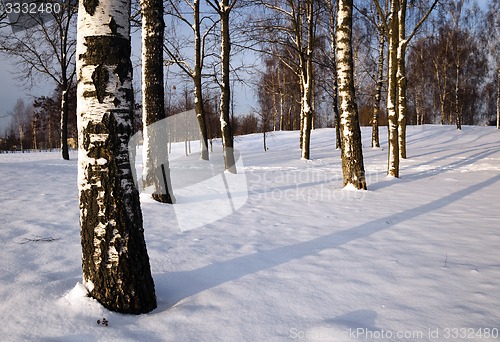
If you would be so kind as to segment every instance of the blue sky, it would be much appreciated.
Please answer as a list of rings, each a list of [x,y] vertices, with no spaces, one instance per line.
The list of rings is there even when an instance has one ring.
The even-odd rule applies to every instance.
[[[4,55],[0,55],[0,136],[2,136],[5,127],[9,125],[10,121],[10,117],[5,117],[13,108],[17,100],[20,98],[24,99],[28,104],[34,96],[50,95],[53,91],[56,85],[52,81],[46,80],[39,82],[39,84],[31,89],[23,89],[14,78],[13,72],[15,69],[12,62],[8,61]],[[234,92],[238,108],[237,112],[248,113],[255,104],[255,96],[251,89],[238,87]],[[133,38],[134,50],[138,50],[135,53],[137,56],[140,45],[139,37]],[[483,9],[487,6],[489,0],[478,0],[478,2]],[[139,81],[140,77],[139,70],[134,70],[134,78]]]
[[[44,79],[31,89],[24,89],[15,78],[15,67],[4,55],[0,55],[0,136],[3,136],[5,128],[9,126],[10,122],[10,116],[7,116],[12,110],[17,100],[21,97],[26,103],[30,103],[34,97],[51,95],[55,88],[55,84],[52,80]],[[253,91],[247,87],[236,86],[233,92],[235,94],[236,112],[246,114],[250,112],[256,101]],[[137,35],[132,37],[133,53],[133,57],[134,66],[139,59],[140,49],[140,37]],[[134,71],[134,86],[138,88],[140,79],[140,69],[136,68]]]

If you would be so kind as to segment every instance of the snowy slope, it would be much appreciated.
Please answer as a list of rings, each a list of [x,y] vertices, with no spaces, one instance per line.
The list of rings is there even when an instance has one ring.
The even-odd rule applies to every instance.
[[[261,135],[237,137],[235,146],[241,153],[248,190],[240,209],[202,227],[181,232],[174,208],[156,203],[142,195],[145,232],[159,305],[151,314],[128,316],[109,312],[87,297],[81,285],[80,245],[76,180],[77,175],[76,154],[70,162],[59,160],[59,153],[0,154],[0,309],[2,341],[348,341],[439,341],[500,340],[500,131],[490,127],[466,127],[460,132],[451,127],[423,126],[408,128],[408,159],[401,162],[401,179],[390,179],[385,176],[387,150],[369,148],[370,130],[363,128],[365,165],[369,190],[365,192],[342,190],[339,154],[334,148],[334,130],[315,130],[312,136],[312,161],[299,160],[298,132],[276,132],[268,137],[269,151],[263,152]],[[196,196],[180,192],[180,202],[187,203],[218,198],[217,187],[205,182]],[[172,155],[172,181],[181,183],[186,170],[176,171],[185,159],[181,152]],[[381,130],[382,146],[386,147],[386,131]],[[109,326],[96,324],[103,317],[109,321]]]

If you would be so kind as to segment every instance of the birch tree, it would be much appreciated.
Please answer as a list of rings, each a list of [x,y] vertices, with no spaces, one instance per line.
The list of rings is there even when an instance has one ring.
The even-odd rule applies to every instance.
[[[380,107],[382,95],[382,91],[384,80],[384,62],[386,38],[386,33],[382,20],[386,19],[379,19],[379,22],[377,26],[379,37],[378,53],[376,86],[374,100],[372,115],[372,137],[371,141],[372,143],[372,147],[378,148],[380,147],[379,132],[379,127]]]
[[[159,202],[171,204],[175,202],[171,184],[167,148],[167,132],[165,122],[165,99],[163,79],[163,47],[164,35],[163,0],[141,0],[142,26],[142,71],[143,127],[143,188],[152,187],[152,197]]]
[[[395,177],[399,177],[399,155],[398,132],[397,83],[397,56],[399,35],[398,32],[398,22],[399,0],[390,0],[390,10],[389,23],[385,23],[385,29],[388,34],[388,78],[387,109],[388,131],[388,175]],[[379,14],[380,18],[385,18],[384,14],[378,0],[374,0]]]
[[[500,129],[500,68],[498,68],[497,71],[497,80],[496,78],[497,85],[497,89],[496,108],[496,125],[497,129]]]
[[[332,0],[327,0],[326,4],[328,12],[329,25],[331,56],[332,65],[333,81],[332,97],[333,101],[332,107],[333,107],[334,124],[336,133],[336,150],[341,148],[340,115],[338,107],[338,86],[336,60],[336,3]]]
[[[311,132],[313,124],[314,106],[313,93],[314,95],[313,61],[314,39],[314,0],[306,0],[304,5],[305,9],[305,22],[306,26],[304,29],[307,34],[307,41],[304,45],[305,48],[300,50],[299,57],[300,77],[302,90],[301,111],[301,141],[302,159],[310,159],[310,146]],[[302,46],[301,40],[303,39],[302,35],[303,30],[300,28],[301,24],[295,31],[298,46]]]
[[[399,158],[406,158],[406,124],[407,110],[406,105],[407,101],[406,96],[407,89],[406,66],[406,50],[410,41],[416,34],[418,30],[430,14],[439,0],[434,1],[426,13],[414,28],[410,35],[406,37],[406,20],[407,0],[390,0],[390,9],[389,22],[382,21],[382,26],[388,33],[389,48],[388,57],[388,89],[387,100],[388,134],[388,175],[395,177],[399,177]],[[378,13],[380,18],[385,18],[383,10],[378,0],[374,0]]]
[[[399,0],[398,17],[398,34],[397,59],[397,101],[398,109],[397,113],[398,117],[398,140],[400,157],[404,159],[407,157],[406,148],[406,134],[407,112],[407,87],[406,64],[406,52],[408,45],[419,29],[431,13],[437,4],[439,0],[434,0],[430,7],[413,29],[411,33],[407,36],[406,33],[406,22],[407,0]]]
[[[290,70],[296,74],[299,80],[301,97],[300,102],[301,107],[300,116],[300,146],[302,159],[310,159],[310,137],[313,126],[314,106],[314,76],[313,59],[315,47],[315,31],[318,12],[319,2],[311,0],[288,0],[280,2],[266,0],[261,0],[257,2],[264,11],[262,18],[256,19],[254,38],[265,46],[277,44],[282,45],[286,49],[274,49],[274,51],[285,51],[287,55],[278,55],[282,63],[286,65]],[[264,49],[264,53],[272,54],[273,49]]]
[[[133,111],[132,66],[130,58],[130,0],[79,1],[77,48],[78,108],[79,156],[78,179],[82,249],[83,282],[90,295],[107,308],[114,311],[137,314],[149,312],[156,307],[156,298],[144,236],[142,217],[138,191],[134,184],[131,161],[129,157],[128,144],[133,132],[132,118]]]
[[[337,65],[338,85],[340,108],[340,125],[342,136],[342,142],[341,151],[343,175],[343,182],[344,186],[351,185],[358,189],[366,189],[366,185],[361,138],[361,131],[359,125],[358,114],[354,86],[353,58],[352,45],[352,22],[353,0],[339,0],[338,5],[336,39],[337,44]]]
[[[28,121],[27,109],[25,104],[22,99],[18,99],[14,108],[12,115],[13,115],[13,119],[12,123],[14,127],[19,135],[19,143],[20,151],[24,154],[24,149],[25,133]]]
[[[225,170],[232,173],[237,173],[234,153],[234,143],[233,134],[230,117],[231,94],[230,73],[230,60],[231,50],[230,27],[230,15],[238,0],[221,0],[219,3],[214,0],[207,0],[207,2],[218,14],[220,18],[221,50],[221,79],[219,83],[221,91],[220,100],[220,119],[222,139]]]
[[[192,30],[193,38],[194,59],[190,65],[186,57],[182,57],[181,51],[185,44],[184,40],[180,42],[174,37],[169,37],[164,45],[165,50],[171,60],[170,62],[175,64],[193,81],[195,102],[195,108],[200,134],[201,147],[200,156],[202,160],[209,160],[208,143],[208,135],[207,120],[204,106],[203,87],[203,71],[205,67],[206,49],[207,40],[218,22],[209,17],[201,14],[201,0],[185,0],[183,3],[187,6],[187,10],[181,4],[181,2],[174,0],[169,0],[167,13],[178,20],[183,23]],[[191,11],[193,17],[191,22],[187,17],[186,12]],[[204,22],[208,22],[207,26]]]

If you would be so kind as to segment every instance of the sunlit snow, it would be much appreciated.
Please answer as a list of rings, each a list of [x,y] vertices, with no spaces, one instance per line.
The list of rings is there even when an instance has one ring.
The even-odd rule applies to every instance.
[[[236,137],[235,144],[244,163],[248,199],[242,207],[211,223],[182,232],[177,222],[174,206],[157,203],[141,195],[145,234],[159,307],[149,314],[135,316],[112,313],[84,294],[91,284],[82,285],[76,151],[71,154],[72,161],[61,161],[59,152],[0,154],[0,309],[2,341],[372,341],[463,341],[471,339],[445,339],[452,329],[466,329],[477,340],[497,340],[500,318],[500,132],[492,127],[464,127],[461,133],[451,126],[408,127],[408,159],[401,161],[400,179],[386,177],[387,157],[387,129],[381,129],[381,149],[371,149],[371,129],[362,127],[365,164],[368,191],[352,191],[342,188],[341,163],[333,128],[312,131],[311,161],[300,160],[299,132],[277,132],[267,134],[268,152],[263,151],[261,134]],[[198,197],[179,192],[181,206],[193,202],[193,220],[214,213],[195,205]],[[218,192],[207,183],[197,193],[201,201]],[[177,170],[172,162],[172,182],[182,182],[189,170]],[[214,141],[214,155],[222,155],[220,141]],[[184,142],[172,149],[182,159]],[[96,324],[105,317],[109,325]],[[484,337],[485,329],[489,329],[491,338]],[[192,151],[198,160],[199,151]]]

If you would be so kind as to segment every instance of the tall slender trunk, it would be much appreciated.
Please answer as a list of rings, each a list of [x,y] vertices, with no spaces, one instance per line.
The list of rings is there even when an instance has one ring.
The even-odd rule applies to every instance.
[[[151,188],[152,196],[156,201],[171,204],[175,202],[172,191],[167,149],[168,145],[167,132],[165,125],[166,120],[164,96],[163,57],[163,38],[164,34],[163,5],[162,0],[141,0],[142,22],[142,73],[143,121],[143,189]]]
[[[460,64],[458,63],[457,62],[456,67],[455,92],[455,111],[456,125],[458,130],[462,130],[462,114],[460,108],[459,94],[460,70]]]
[[[79,144],[78,188],[79,192],[83,281],[90,295],[107,308],[114,311],[136,314],[148,312],[156,308],[156,298],[145,241],[139,195],[134,183],[128,144],[133,132],[133,103],[132,72],[129,19],[130,15],[130,0],[103,0],[99,2],[79,1],[77,48],[77,61],[78,93],[77,99]]]
[[[282,131],[284,130],[283,123],[284,125],[284,94],[281,93],[281,89],[280,91],[279,98],[280,102],[279,105],[280,109],[279,116],[279,130]]]
[[[60,106],[61,112],[60,128],[61,150],[62,158],[69,161],[68,131],[69,105],[69,92],[73,77],[69,72],[68,50],[69,36],[70,26],[72,22],[70,19],[74,13],[72,7],[68,2],[65,7],[66,20],[59,22],[60,32],[60,53],[61,77],[61,81],[60,86],[62,94],[61,95],[61,102]]]
[[[389,31],[389,47],[388,70],[388,87],[387,102],[388,136],[388,175],[395,177],[399,177],[399,152],[398,129],[397,96],[397,65],[398,35],[398,0],[391,0],[391,11]]]
[[[33,144],[33,149],[36,150],[38,149],[37,136],[37,128],[38,130],[37,123],[37,114],[35,114],[32,122],[32,126]]]
[[[406,135],[407,113],[407,88],[406,65],[406,50],[408,42],[406,39],[406,14],[407,0],[399,0],[398,17],[398,34],[397,65],[397,94],[398,102],[397,100],[398,109],[397,113],[398,117],[398,134],[399,154],[401,159],[406,159],[407,155],[406,150]]]
[[[361,138],[361,133],[359,124],[358,111],[355,95],[353,65],[352,40],[352,22],[353,0],[339,0],[338,5],[336,38],[337,44],[337,69],[341,115],[342,146],[341,150],[343,177],[343,182],[344,186],[351,185],[358,189],[366,189],[366,183],[363,158]]]
[[[331,57],[332,64],[333,82],[333,87],[332,91],[333,95],[332,104],[333,109],[334,125],[336,133],[336,149],[341,149],[340,117],[340,114],[338,106],[338,84],[337,77],[336,54],[336,14],[336,10],[332,0],[329,0],[327,4],[329,13],[330,33]]]
[[[500,129],[500,68],[498,68],[497,71],[497,94],[496,105],[497,123],[497,129]]]
[[[231,46],[229,20],[230,13],[229,0],[221,0],[220,16],[221,20],[221,59],[222,77],[220,103],[220,119],[222,136],[225,170],[226,170],[232,173],[237,173],[234,155],[234,144],[230,116],[231,87],[230,86],[230,56]]]
[[[194,25],[195,47],[195,62],[193,75],[194,85],[195,108],[198,124],[200,130],[201,150],[200,156],[202,160],[209,160],[208,143],[208,137],[206,121],[206,116],[203,104],[202,74],[203,64],[203,46],[201,34],[200,0],[194,0],[193,4],[194,10]]]
[[[52,117],[49,112],[48,115],[48,145],[49,151],[52,151],[53,146],[52,131]]]
[[[379,52],[377,67],[377,80],[375,92],[373,108],[372,117],[372,147],[376,148],[380,147],[379,136],[379,128],[380,106],[384,79],[383,75],[384,69],[385,42],[385,31],[381,25],[379,31],[379,47],[378,54]]]
[[[313,100],[313,66],[312,62],[313,54],[314,35],[313,8],[314,0],[307,0],[305,5],[307,28],[307,44],[305,53],[301,52],[300,63],[301,81],[302,85],[301,114],[301,155],[302,159],[310,159],[310,145],[311,133],[313,122],[314,109]],[[297,28],[296,36],[301,39],[297,41],[299,48],[302,48],[303,39],[302,38],[303,32]],[[300,21],[302,19],[299,18],[296,20]]]
[[[423,115],[422,102],[423,102],[421,98],[422,97],[421,92],[418,88],[419,88],[418,84],[416,87],[415,102],[416,122],[417,125],[422,125],[423,123]]]
[[[442,88],[439,94],[440,106],[440,124],[443,125],[446,123],[446,117],[447,119],[446,112],[446,107],[447,87],[447,81],[446,72],[445,70],[445,74],[443,77],[442,84]],[[439,84],[439,74],[441,73],[437,72],[438,76],[437,75],[438,82]]]
[[[68,136],[68,127],[69,105],[69,83],[65,75],[67,75],[63,67],[63,79],[61,85],[62,94],[61,95],[61,119],[60,123],[61,135],[60,137],[61,141],[61,149],[62,157],[65,161],[70,159],[69,155]]]
[[[24,153],[24,128],[22,124],[19,124],[18,128],[19,132],[19,136],[20,146],[21,152]]]

